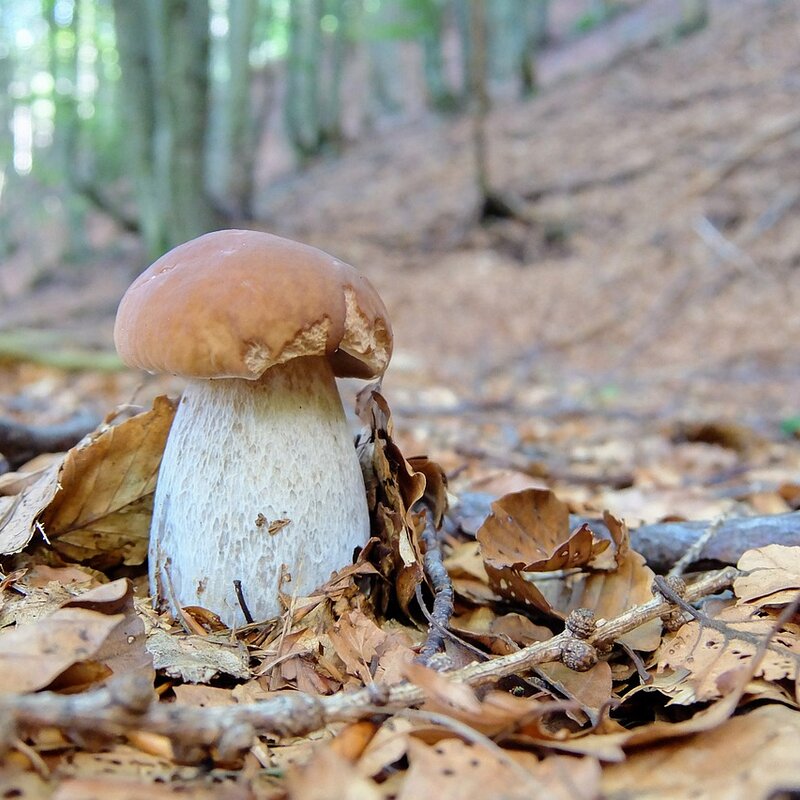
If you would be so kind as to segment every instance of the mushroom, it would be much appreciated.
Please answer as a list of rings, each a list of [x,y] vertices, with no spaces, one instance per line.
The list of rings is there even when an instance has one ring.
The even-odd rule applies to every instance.
[[[225,230],[204,235],[169,251],[140,275],[125,293],[118,310],[114,334],[117,350],[127,365],[188,378],[164,451],[155,494],[149,553],[150,586],[157,603],[177,611],[176,606],[201,605],[217,613],[230,626],[246,620],[233,583],[240,580],[245,601],[256,620],[280,614],[278,586],[285,564],[292,579],[284,590],[304,597],[352,559],[354,549],[368,541],[369,521],[363,478],[334,377],[372,378],[383,374],[391,355],[392,334],[385,307],[370,283],[352,267],[317,249],[263,232]]]

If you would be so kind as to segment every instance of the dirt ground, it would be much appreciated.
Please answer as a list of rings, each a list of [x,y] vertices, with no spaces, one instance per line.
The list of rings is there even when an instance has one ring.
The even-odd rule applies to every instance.
[[[469,119],[426,118],[352,146],[340,159],[319,162],[303,174],[274,180],[259,200],[265,229],[313,243],[360,267],[376,285],[392,314],[397,352],[384,385],[400,429],[413,446],[434,451],[456,472],[464,457],[502,452],[507,465],[535,475],[538,447],[547,441],[550,459],[567,438],[573,468],[577,441],[644,440],[664,426],[711,421],[779,441],[780,425],[800,414],[800,118],[797,111],[800,94],[800,8],[795,2],[740,0],[715,4],[709,28],[683,40],[653,33],[614,51],[567,43],[541,56],[542,92],[528,102],[498,100],[489,122],[491,173],[495,187],[524,201],[530,221],[502,220],[477,225]],[[115,305],[131,278],[144,266],[135,240],[121,236],[108,222],[97,219],[90,236],[105,247],[91,264],[62,265],[58,256],[59,230],[34,238],[31,220],[31,248],[9,256],[2,274],[2,328],[58,329],[60,340],[109,349]],[[128,399],[141,376],[54,373],[11,362],[4,367],[5,413],[36,419],[56,417],[88,404],[97,411]],[[140,398],[179,383],[161,380],[148,383]]]

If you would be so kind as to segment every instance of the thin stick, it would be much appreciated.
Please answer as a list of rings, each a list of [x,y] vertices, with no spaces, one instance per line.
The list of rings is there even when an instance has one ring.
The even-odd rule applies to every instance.
[[[251,624],[254,620],[247,604],[244,598],[241,580],[237,579],[233,581],[234,590],[241,610],[247,624]]]
[[[420,538],[425,547],[423,562],[425,572],[430,580],[434,595],[433,607],[429,619],[429,627],[426,639],[420,651],[418,659],[423,665],[428,665],[433,657],[443,649],[454,607],[454,591],[451,579],[443,563],[441,544],[438,534],[434,526],[432,513],[428,510],[425,515],[425,526]],[[427,611],[420,595],[420,604],[427,617]]]
[[[706,546],[719,531],[727,515],[719,515],[719,516],[711,522],[706,529],[686,550],[681,557],[668,572],[668,576],[673,577],[678,577],[682,576],[691,564],[698,560]]]
[[[99,736],[113,738],[132,730],[143,730],[164,735],[182,744],[208,748],[216,744],[227,731],[247,725],[257,734],[303,736],[336,721],[355,721],[370,715],[379,698],[381,708],[387,711],[419,705],[425,700],[425,690],[407,681],[391,685],[374,684],[352,692],[343,692],[330,696],[318,696],[295,692],[287,692],[258,703],[203,708],[185,707],[152,702],[152,683],[144,676],[132,673],[100,689],[75,695],[62,695],[49,692],[0,698],[0,714],[6,730],[34,730],[45,727],[56,727],[69,732],[90,731]],[[451,680],[477,686],[513,674],[529,671],[538,665],[559,660],[564,646],[573,637],[564,632],[544,642],[538,642],[514,653],[445,673]],[[599,625],[587,642],[596,646],[613,642],[625,633],[670,611],[675,605],[660,596]],[[684,601],[692,602],[729,586],[739,573],[736,569],[728,568],[705,575],[686,588]]]

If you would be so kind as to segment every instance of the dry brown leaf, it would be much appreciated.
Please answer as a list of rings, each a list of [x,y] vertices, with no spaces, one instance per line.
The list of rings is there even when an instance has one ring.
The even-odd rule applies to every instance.
[[[359,679],[363,683],[369,683],[374,679],[369,668],[377,654],[377,648],[387,636],[376,623],[359,610],[354,610],[338,620],[328,633],[336,652],[343,661],[348,674]]]
[[[602,761],[615,763],[624,761],[626,750],[701,733],[715,729],[733,715],[739,704],[742,693],[735,691],[685,720],[674,722],[660,720],[628,730],[612,721],[605,720],[604,727],[613,729],[611,733],[592,733],[568,739],[537,737],[524,733],[509,737],[508,742],[529,746],[545,747],[562,752],[592,756]]]
[[[157,397],[152,409],[112,427],[103,427],[86,438],[66,454],[63,461],[55,463],[31,486],[25,491],[11,514],[7,514],[0,528],[0,551],[7,553],[17,552],[26,546],[38,528],[64,557],[104,569],[121,564],[133,565],[142,563],[146,557],[152,496],[164,446],[175,410],[174,404],[165,397]]]
[[[154,628],[147,633],[146,646],[153,659],[154,668],[165,672],[168,676],[180,679],[189,683],[206,683],[221,673],[241,680],[250,677],[249,658],[246,648],[239,642],[231,642],[229,637],[187,635],[183,634],[171,634],[159,628]]]
[[[483,557],[487,564],[497,569],[509,568],[525,572],[540,572],[574,568],[588,564],[592,558],[608,547],[608,542],[595,539],[590,529],[585,524],[570,534],[568,508],[550,490],[529,489],[507,495],[492,503],[492,511],[478,531],[477,536]]]
[[[653,574],[642,557],[630,549],[628,530],[624,524],[607,514],[605,519],[612,539],[597,539],[586,526],[575,532],[570,540],[575,546],[566,546],[554,555],[552,550],[543,551],[540,562],[524,561],[532,553],[525,549],[525,531],[539,525],[551,543],[568,534],[568,510],[551,493],[530,490],[510,496],[513,503],[507,512],[498,506],[478,533],[490,587],[495,593],[562,619],[574,608],[590,608],[600,618],[610,618],[650,599]],[[660,639],[660,622],[656,620],[625,635],[622,641],[639,650],[654,650]],[[548,576],[546,580],[522,574],[519,567],[553,570],[569,564],[589,566],[593,571],[563,576]],[[518,520],[527,520],[524,525]]]
[[[519,697],[500,691],[491,691],[479,699],[472,688],[465,684],[453,680],[440,673],[426,668],[416,663],[408,664],[406,672],[407,679],[425,692],[426,700],[423,709],[433,712],[443,714],[464,723],[486,735],[492,736],[502,732],[509,733],[517,729],[538,733],[538,721],[547,710],[546,704],[536,699]]]
[[[322,747],[316,752],[308,763],[303,767],[290,769],[285,780],[289,800],[330,800],[335,797],[344,800],[382,800],[383,794],[372,780],[364,776],[348,760],[337,753],[330,747]]]
[[[133,673],[148,676],[151,681],[156,677],[152,657],[147,649],[144,622],[135,610],[132,586],[126,578],[92,588],[64,604],[64,608],[84,608],[105,613],[121,613],[124,619],[111,632],[92,659],[106,668],[114,675]]]
[[[0,476],[0,496],[13,496],[21,493],[30,486],[34,484],[54,462],[61,462],[64,454],[58,453],[46,453],[36,457],[21,467],[19,471],[6,473]]]
[[[63,672],[77,662],[85,661],[94,657],[110,634],[125,618],[125,614],[108,614],[84,608],[61,608],[36,622],[0,633],[0,693],[26,693],[46,687]]]
[[[682,486],[678,488],[661,488],[634,486],[626,489],[604,490],[596,500],[597,506],[609,509],[617,516],[625,519],[635,527],[658,522],[668,519],[684,519],[693,520],[714,519],[730,512],[735,502],[729,498],[717,498],[697,488]]]
[[[727,634],[693,619],[675,634],[666,638],[657,654],[659,667],[687,671],[679,687],[680,694],[672,698],[675,703],[686,704],[711,700],[725,695],[742,671],[751,669],[751,662],[761,643],[773,630],[774,619],[751,606],[728,606],[715,615],[714,619],[727,627]],[[800,626],[786,624],[783,630],[773,635],[769,646],[753,674],[774,681],[786,679],[797,680],[800,669]]]
[[[52,582],[64,585],[88,584],[96,586],[102,574],[92,570],[87,570],[77,566],[59,567],[52,567],[42,564],[34,564],[27,572],[22,581],[25,586],[30,587],[43,588]]]
[[[609,619],[652,599],[652,587],[654,575],[642,556],[630,548],[627,527],[607,514],[605,519],[615,543],[612,557],[608,552],[601,554],[603,562],[616,562],[616,570],[611,572],[599,571],[568,576],[561,580],[536,581],[536,587],[556,614],[563,618],[572,610],[578,608],[587,608],[593,610],[597,618]],[[661,622],[657,618],[623,635],[619,640],[635,650],[652,651],[658,646],[661,636]]]
[[[456,739],[442,740],[431,746],[412,739],[409,743],[409,768],[397,800],[414,800],[425,797],[435,797],[439,800],[484,800],[489,796],[523,800],[533,797],[547,797],[556,800],[590,800],[597,796],[600,774],[599,765],[590,762],[587,768],[581,768],[582,761],[575,759],[564,759],[569,765],[541,764],[533,754],[522,751],[498,751]]]
[[[396,598],[405,612],[424,576],[418,537],[424,523],[422,516],[413,511],[414,506],[426,495],[426,475],[416,471],[404,457],[392,438],[393,426],[388,403],[373,386],[368,386],[358,394],[357,408],[359,415],[370,430],[369,436],[364,436],[358,446],[359,456],[364,472],[372,525],[384,546],[384,552],[376,552],[377,565],[382,574],[394,582]]]
[[[0,518],[0,553],[5,555],[19,552],[28,545],[37,530],[36,526],[39,515],[53,499],[58,490],[58,476],[63,462],[57,462],[48,467],[36,481],[15,498],[3,498],[9,501],[4,504],[3,512]],[[40,537],[43,531],[39,530]]]
[[[347,725],[336,733],[335,737],[329,747],[340,756],[353,763],[359,760],[379,729],[378,724],[367,720],[362,720]]]
[[[519,571],[509,567],[495,568],[487,562],[485,566],[490,588],[492,592],[501,597],[512,600],[521,604],[531,606],[545,613],[558,617],[562,616],[550,603],[545,597],[534,582]]]
[[[330,663],[331,659],[326,659],[326,669],[323,669],[321,652],[325,647],[328,636],[320,636],[310,629],[302,629],[284,636],[281,641],[269,679],[269,689],[274,692],[290,686],[309,694],[330,694],[338,690],[344,681],[345,676],[335,672],[335,667]]]
[[[800,713],[775,704],[755,709],[746,715],[727,720],[715,729],[689,739],[671,742],[630,754],[624,763],[610,766],[604,770],[602,777],[603,796],[610,798],[645,796],[654,800],[673,800],[680,797],[690,797],[699,800],[748,800],[771,797],[782,791],[796,791],[800,786],[800,761],[797,757],[797,743],[800,738]]]
[[[536,672],[549,684],[556,688],[560,694],[575,702],[587,716],[592,725],[598,724],[602,710],[608,707],[613,698],[613,690],[611,668],[607,662],[601,661],[585,672],[576,672],[559,663],[546,664],[537,668]]]
[[[790,547],[775,544],[745,552],[738,563],[738,569],[747,574],[738,577],[734,583],[734,591],[741,602],[759,606],[782,605],[792,601],[800,590],[800,547]]]
[[[360,774],[366,777],[376,776],[387,768],[404,757],[408,749],[408,738],[416,725],[408,719],[401,716],[394,716],[384,721],[365,748],[357,762],[357,767]]]

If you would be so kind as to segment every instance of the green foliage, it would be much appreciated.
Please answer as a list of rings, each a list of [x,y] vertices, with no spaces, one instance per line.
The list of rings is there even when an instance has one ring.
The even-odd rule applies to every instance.
[[[787,436],[792,436],[800,438],[800,414],[788,417],[782,420],[780,426],[782,433]]]

